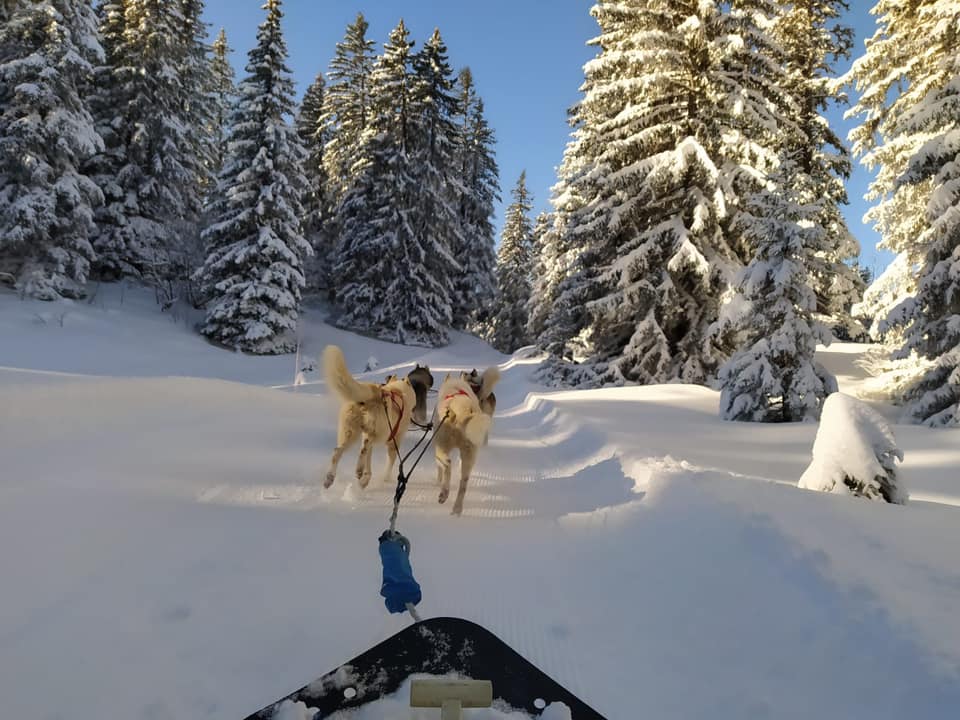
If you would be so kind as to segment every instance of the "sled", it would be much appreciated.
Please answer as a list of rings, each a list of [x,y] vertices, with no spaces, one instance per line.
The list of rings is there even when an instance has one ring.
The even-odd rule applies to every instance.
[[[552,679],[483,627],[462,619],[452,618],[433,618],[416,623],[307,685],[251,715],[245,720],[275,720],[284,701],[301,702],[317,711],[316,720],[320,720],[335,712],[364,706],[396,692],[407,679],[414,675],[455,676],[466,679],[491,681],[493,699],[536,718],[550,703],[561,702],[569,707],[573,720],[605,720],[603,716]]]

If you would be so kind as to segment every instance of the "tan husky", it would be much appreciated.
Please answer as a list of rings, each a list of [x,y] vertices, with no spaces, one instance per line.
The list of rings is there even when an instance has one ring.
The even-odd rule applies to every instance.
[[[344,452],[362,437],[362,444],[356,465],[356,476],[361,487],[365,488],[371,479],[372,451],[374,445],[386,445],[389,458],[383,480],[389,481],[397,455],[397,448],[408,429],[416,400],[415,392],[408,379],[394,379],[382,385],[357,381],[349,372],[341,348],[330,345],[323,351],[322,362],[328,387],[340,397],[343,403],[339,415],[337,446],[334,450],[323,487],[330,487],[334,482],[338,464]]]
[[[462,513],[466,487],[480,448],[485,444],[492,421],[491,415],[485,413],[469,382],[463,378],[448,375],[440,387],[437,409],[437,418],[443,422],[438,427],[434,440],[440,490],[439,502],[444,504],[449,495],[452,470],[451,452],[458,449],[460,458],[460,484],[452,510],[453,514],[458,515]],[[488,393],[499,378],[499,370],[492,368],[483,374],[487,380],[485,389]]]
[[[493,416],[496,409],[496,395],[492,392],[492,388],[500,380],[500,370],[496,367],[490,367],[481,374],[474,368],[469,373],[465,371],[460,373],[460,377],[469,383],[480,404],[481,410],[489,416]],[[487,446],[487,440],[485,439],[483,445]]]

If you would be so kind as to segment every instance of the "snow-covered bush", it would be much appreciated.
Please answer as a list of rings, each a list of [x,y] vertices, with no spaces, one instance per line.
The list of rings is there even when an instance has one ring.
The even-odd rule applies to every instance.
[[[903,452],[898,448],[890,426],[879,414],[862,401],[841,393],[833,393],[824,402],[820,424],[813,448],[813,460],[798,482],[799,488],[885,500],[890,503],[906,504],[908,495],[896,473],[897,460],[903,461]]]

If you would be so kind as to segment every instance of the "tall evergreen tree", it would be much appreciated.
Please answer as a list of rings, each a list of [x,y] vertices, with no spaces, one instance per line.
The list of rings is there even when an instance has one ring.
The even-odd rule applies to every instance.
[[[547,317],[548,305],[543,300],[546,294],[549,274],[549,268],[554,260],[553,253],[555,246],[555,241],[551,234],[553,223],[553,218],[550,213],[542,212],[537,216],[532,233],[532,247],[531,294],[527,309],[528,315],[527,332],[532,341],[536,341],[544,333]]]
[[[369,24],[359,12],[354,22],[347,27],[344,39],[336,45],[335,55],[328,70],[328,85],[325,92],[323,121],[329,142],[324,154],[327,175],[332,181],[332,196],[335,203],[341,202],[360,170],[357,151],[370,121],[372,96],[371,91],[372,77],[375,57],[373,52],[374,42],[366,37]]]
[[[907,414],[910,419],[933,426],[960,426],[960,56],[956,53],[960,30],[960,4],[934,1],[922,21],[934,32],[936,53],[931,63],[947,80],[942,86],[933,88],[903,118],[903,130],[925,137],[926,141],[910,162],[898,185],[930,184],[930,197],[924,210],[928,229],[917,240],[924,253],[915,297],[900,308],[901,325],[905,328],[905,342],[896,357],[903,359],[915,352],[932,364],[907,393]]]
[[[96,240],[101,274],[111,277],[133,275],[155,281],[182,270],[171,263],[171,251],[198,220],[203,172],[202,159],[197,156],[199,144],[191,125],[190,111],[200,101],[192,85],[198,78],[184,71],[193,55],[199,22],[190,23],[184,11],[197,12],[179,3],[160,0],[128,0],[122,3],[123,16],[118,18],[118,3],[105,3],[103,16],[108,65],[93,108],[98,112],[98,126],[109,128],[108,157],[98,177],[108,201],[98,217],[99,233]]]
[[[167,269],[155,279],[162,283],[162,303],[171,303],[186,293],[192,304],[199,305],[201,301],[192,285],[187,286],[191,277],[205,260],[205,248],[200,236],[205,208],[215,188],[219,145],[217,82],[208,36],[208,26],[203,20],[204,0],[181,0],[183,4],[185,55],[179,69],[182,92],[182,110],[184,123],[182,163],[192,182],[182,190],[184,206],[182,217],[175,224],[166,253],[169,257]]]
[[[113,278],[125,275],[134,275],[138,272],[128,261],[124,243],[120,235],[126,223],[127,193],[118,180],[119,171],[125,163],[127,142],[130,134],[127,119],[127,106],[128,88],[120,79],[119,69],[123,63],[123,48],[125,29],[125,3],[121,0],[102,0],[96,7],[100,37],[104,53],[103,58],[94,71],[94,80],[88,100],[98,133],[103,141],[103,149],[86,163],[85,170],[95,181],[103,194],[104,202],[96,210],[96,229],[93,240],[99,252],[96,266],[100,275]]]
[[[912,295],[895,307],[888,320],[901,328],[904,343],[896,355],[902,359],[915,352],[931,364],[907,395],[907,416],[929,425],[959,425],[960,421],[960,299],[956,269],[960,260],[960,231],[957,224],[958,148],[960,144],[960,67],[956,50],[960,17],[960,6],[954,1],[942,0],[908,3],[880,0],[873,9],[880,28],[866,44],[866,54],[854,63],[849,76],[861,91],[860,101],[850,114],[865,116],[862,124],[852,133],[855,151],[863,155],[865,163],[878,171],[870,192],[877,203],[868,214],[882,234],[881,245],[899,254],[902,267],[921,269]]]
[[[532,268],[533,230],[530,215],[532,208],[532,200],[526,186],[525,170],[519,177],[516,185],[512,192],[512,203],[507,209],[497,260],[497,283],[498,289],[497,308],[490,321],[488,338],[493,347],[508,354],[529,343],[529,336],[527,332],[527,307],[530,301],[531,292],[530,277]]]
[[[212,65],[214,110],[213,125],[214,143],[214,154],[212,165],[215,177],[222,171],[227,152],[228,128],[227,123],[236,93],[234,70],[228,56],[232,51],[228,44],[225,31],[222,27],[212,47],[213,53]]]
[[[197,175],[202,192],[198,197],[190,199],[199,202],[193,213],[198,216],[202,205],[202,197],[207,194],[215,182],[217,146],[219,135],[216,124],[219,112],[217,101],[217,78],[214,72],[214,59],[211,55],[213,47],[209,42],[208,24],[203,21],[205,5],[204,0],[182,0],[187,44],[185,57],[179,70],[182,78],[189,149],[185,161],[191,164],[193,173]]]
[[[800,181],[794,185],[811,188],[814,196],[799,199],[804,206],[817,211],[807,219],[823,229],[822,239],[818,243],[818,272],[813,276],[818,312],[831,318],[836,327],[850,333],[852,304],[860,301],[865,285],[853,261],[860,253],[859,244],[848,229],[840,208],[847,203],[845,181],[849,178],[851,167],[848,149],[830,126],[824,114],[830,103],[842,103],[846,98],[836,88],[834,63],[848,56],[853,43],[853,30],[838,20],[848,8],[847,0],[795,0],[779,15],[772,34],[783,52],[786,75],[784,91],[790,93],[796,100],[795,120],[802,132],[786,136],[785,155],[791,158],[795,172],[810,178],[810,182]]]
[[[740,348],[720,370],[721,398],[720,414],[724,419],[769,422],[816,420],[826,396],[837,389],[836,381],[814,358],[817,342],[829,342],[829,332],[814,319],[817,303],[813,279],[829,261],[818,252],[823,245],[827,231],[819,224],[808,220],[819,208],[806,206],[815,188],[797,186],[798,177],[810,177],[797,168],[794,161],[785,159],[767,187],[750,198],[737,220],[747,238],[756,249],[754,258],[740,275],[736,299],[724,307],[720,324],[727,324],[737,338],[736,346]]]
[[[411,69],[413,53],[408,31],[402,20],[391,33],[371,77],[373,102],[369,126],[358,154],[361,172],[338,208],[340,239],[334,273],[343,283],[336,292],[343,311],[337,322],[339,326],[370,333],[393,342],[432,346],[445,343],[451,319],[449,281],[442,273],[457,266],[436,233],[420,233],[423,223],[421,190],[423,150],[423,121],[416,103],[419,94]]]
[[[210,252],[199,276],[212,295],[202,333],[216,341],[246,352],[265,354],[292,351],[297,343],[294,336],[304,283],[303,264],[312,251],[301,233],[300,189],[307,183],[302,168],[303,149],[294,129],[285,121],[294,109],[294,92],[281,25],[282,13],[280,0],[266,0],[266,18],[257,31],[257,45],[248,53],[247,76],[238,89],[239,99],[231,118],[231,132],[227,158],[213,207],[214,219],[203,233]]]
[[[651,1],[596,4],[592,11],[600,26],[598,57],[586,66],[584,97],[572,115],[577,131],[567,154],[565,186],[558,189],[557,225],[564,230],[558,251],[566,277],[558,283],[549,325],[562,329],[563,336],[548,338],[553,354],[566,355],[572,343],[584,364],[577,368],[554,367],[558,375],[571,371],[568,381],[601,383],[684,381],[708,382],[728,352],[710,336],[724,294],[741,264],[753,254],[748,239],[732,222],[740,205],[758,189],[758,179],[776,165],[783,133],[797,132],[790,120],[790,98],[782,95],[783,75],[777,49],[767,33],[776,7],[765,0],[736,0],[732,3]]]
[[[734,420],[787,421],[816,419],[826,395],[836,389],[836,382],[814,359],[817,342],[829,342],[829,334],[813,315],[818,311],[831,316],[844,330],[853,324],[849,312],[863,285],[857,270],[843,261],[859,250],[846,227],[839,206],[846,201],[843,179],[849,175],[849,162],[845,148],[822,115],[829,101],[839,99],[831,89],[832,59],[847,54],[852,36],[848,28],[831,24],[839,15],[845,3],[831,0],[798,0],[783,11],[774,27],[775,44],[783,50],[783,92],[793,97],[792,126],[783,131],[777,166],[770,170],[766,185],[745,200],[734,217],[730,230],[742,236],[753,254],[737,285],[733,301],[723,306],[717,329],[736,351],[720,372],[722,418]]]
[[[461,328],[484,323],[496,290],[495,269],[496,263],[494,226],[492,220],[495,202],[499,199],[499,172],[494,155],[495,136],[484,115],[483,101],[478,96],[470,68],[464,68],[458,76],[459,104],[459,173],[462,185],[459,207],[459,219],[463,243],[453,248],[453,253],[463,268],[454,278],[453,299],[453,318],[455,326]]]
[[[539,258],[544,274],[533,286],[531,302],[533,307],[531,317],[539,331],[535,336],[536,343],[551,355],[540,374],[545,382],[563,381],[569,369],[568,361],[584,358],[586,349],[580,332],[586,324],[586,308],[582,297],[585,289],[580,253],[579,234],[573,231],[583,216],[586,199],[580,194],[588,189],[582,179],[590,166],[589,157],[581,149],[582,128],[577,128],[566,148],[558,173],[559,181],[552,189],[553,195],[551,199],[554,209],[550,226],[541,239]],[[572,121],[576,126],[575,109]]]
[[[892,310],[916,293],[916,283],[920,268],[909,265],[907,253],[900,253],[881,273],[871,280],[863,295],[863,300],[854,307],[854,314],[868,329],[869,337],[875,341],[882,342],[890,349],[898,347],[902,344],[903,327],[889,322]]]
[[[428,252],[423,261],[427,269],[442,286],[442,295],[436,299],[452,311],[455,282],[464,272],[452,252],[467,245],[460,221],[460,201],[465,190],[462,180],[459,154],[462,144],[457,124],[458,100],[454,90],[454,77],[447,55],[447,49],[439,31],[435,29],[420,51],[413,56],[411,62],[412,78],[411,95],[413,118],[413,142],[408,149],[411,153],[412,167],[419,190],[415,198],[415,212],[408,217],[421,244],[426,248],[435,248],[439,252]]]
[[[0,271],[14,277],[17,287],[26,295],[48,300],[60,297],[81,298],[94,254],[89,238],[93,230],[93,207],[103,199],[98,187],[80,168],[103,147],[81,93],[88,83],[102,52],[97,36],[96,19],[88,3],[81,0],[45,0],[20,4],[0,28]]]
[[[323,121],[324,90],[325,84],[322,74],[318,74],[305,93],[296,120],[297,133],[306,151],[304,170],[307,182],[303,197],[304,213],[303,222],[305,236],[313,248],[314,258],[308,278],[308,286],[315,288],[330,288],[329,273],[335,239],[333,217],[334,211],[331,184],[326,172],[325,151],[329,138],[329,128]]]

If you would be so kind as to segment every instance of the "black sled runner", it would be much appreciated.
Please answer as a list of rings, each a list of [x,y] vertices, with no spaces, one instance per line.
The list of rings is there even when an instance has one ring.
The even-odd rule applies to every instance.
[[[443,676],[455,675],[459,677],[492,682],[492,698],[537,718],[546,704],[561,702],[569,707],[573,720],[605,720],[603,716],[568,691],[487,630],[471,622],[455,618],[433,618],[416,623],[304,687],[251,715],[245,720],[274,720],[283,701],[301,702],[317,711],[314,720],[321,720],[338,711],[361,707],[396,692],[407,679],[416,674]]]

